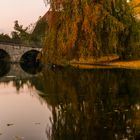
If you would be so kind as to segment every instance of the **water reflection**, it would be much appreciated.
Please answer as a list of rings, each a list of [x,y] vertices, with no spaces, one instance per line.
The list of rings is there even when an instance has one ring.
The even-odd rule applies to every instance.
[[[29,140],[46,140],[45,127],[50,124],[49,123],[50,112],[46,105],[45,101],[38,96],[38,92],[34,87],[30,86],[30,83],[25,84],[21,87],[19,91],[17,91],[12,81],[6,84],[2,83],[0,85],[0,115],[0,139],[3,140],[20,140],[24,139]]]
[[[10,63],[4,60],[0,60],[0,77],[2,77],[6,75],[10,70]]]
[[[41,64],[38,62],[30,62],[26,63],[22,62],[23,63],[20,63],[21,68],[27,73],[32,74],[33,75],[38,73],[41,72],[42,68]]]
[[[33,131],[30,129],[22,134],[26,140],[39,139],[38,135],[39,136],[43,134],[42,140],[134,140],[139,138],[140,130],[140,70],[111,69],[78,70],[70,68],[68,69],[62,69],[52,70],[44,69],[39,75],[25,79],[15,80],[12,86],[16,88],[21,99],[16,99],[15,95],[11,98],[14,100],[15,106],[17,106],[19,110],[23,110],[24,108],[28,108],[27,103],[24,99],[27,100],[27,96],[25,94],[31,94],[33,98],[36,94],[37,100],[41,101],[46,102],[46,110],[51,110],[51,116],[49,113],[46,123],[42,119],[43,127],[36,130],[34,127]],[[34,105],[30,108],[30,113],[23,112],[28,116],[24,118],[18,118],[18,123],[23,121],[27,122],[27,119],[29,124],[26,123],[27,127],[33,127],[30,121],[32,121],[34,117],[31,115],[33,111],[37,109]],[[8,103],[6,103],[7,96],[5,99],[1,97],[2,93],[1,92],[0,97],[0,103],[5,103],[6,109],[10,112],[11,108],[11,105],[9,105],[11,97],[10,97]],[[39,110],[36,110],[39,118],[42,116]],[[21,107],[20,104],[23,100],[26,102]],[[19,126],[18,128],[15,124],[15,132],[19,130]],[[25,130],[25,127],[21,127],[20,131]],[[24,86],[28,89],[23,92]],[[32,98],[28,103],[28,104],[33,102]],[[44,124],[52,123],[48,126],[44,125]],[[30,89],[34,89],[34,95],[33,93]],[[6,88],[9,92],[13,91]],[[8,116],[12,115],[9,112]],[[13,116],[18,114],[16,112]],[[0,105],[1,108],[4,105]],[[42,113],[46,111],[44,109]],[[36,123],[40,123],[37,120]],[[46,137],[44,137],[45,132]]]
[[[18,77],[22,77],[20,76],[25,77],[26,77],[28,73],[30,75],[35,75],[41,72],[42,68],[41,64],[40,63],[36,63],[28,65],[29,64],[25,64],[21,63],[23,64],[15,63],[17,64],[12,64],[8,61],[2,60],[0,60],[0,77],[4,77],[5,76],[12,77],[10,76],[15,77],[13,76]]]
[[[69,69],[69,70],[54,71],[56,72],[45,70],[42,78],[40,80],[43,82],[35,84],[37,89],[42,90],[45,94],[40,95],[48,102],[52,109],[52,116],[51,120],[52,126],[51,128],[47,128],[46,132],[48,139],[61,140],[86,140],[90,139],[101,140],[107,139],[108,140],[133,140],[140,131],[140,85],[140,71],[134,70],[112,69],[114,70],[94,70],[90,71]]]

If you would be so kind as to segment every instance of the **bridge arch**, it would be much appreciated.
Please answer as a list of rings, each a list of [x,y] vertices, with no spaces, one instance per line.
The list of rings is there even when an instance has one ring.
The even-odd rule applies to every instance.
[[[26,72],[31,74],[35,74],[39,72],[40,70],[41,69],[39,60],[37,60],[37,57],[40,52],[41,51],[35,50],[34,49],[26,52],[21,56],[20,63],[21,68]]]
[[[9,53],[4,50],[5,49],[0,49],[0,60],[3,61],[10,61],[11,58],[10,57]]]
[[[30,50],[26,52],[21,56],[20,61],[21,62],[28,62],[26,63],[32,62],[36,63],[37,61],[37,57],[40,52],[37,50],[31,49],[33,50]]]

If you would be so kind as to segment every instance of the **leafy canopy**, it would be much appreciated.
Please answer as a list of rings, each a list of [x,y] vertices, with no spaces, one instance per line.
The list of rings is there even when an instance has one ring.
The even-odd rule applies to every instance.
[[[52,16],[51,25],[48,30],[46,37],[46,46],[43,51],[44,53],[44,58],[52,62],[57,63],[60,59],[65,59],[69,60],[82,57],[99,57],[105,55],[112,54],[110,53],[115,53],[123,57],[130,51],[129,44],[132,44],[129,42],[134,40],[132,36],[137,29],[136,22],[132,12],[132,6],[125,0],[45,0],[50,6],[50,11]]]
[[[140,1],[138,0],[131,0],[130,3],[130,5],[132,9],[135,14],[140,14]]]

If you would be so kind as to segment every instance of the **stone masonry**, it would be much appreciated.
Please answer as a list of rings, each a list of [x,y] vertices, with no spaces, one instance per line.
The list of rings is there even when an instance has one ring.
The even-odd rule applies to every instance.
[[[34,50],[36,50],[40,52],[42,48],[40,47],[33,47],[21,45],[9,44],[0,44],[0,50],[3,50],[8,53],[10,57],[10,61],[13,62],[19,62],[23,54],[24,54],[29,51]]]

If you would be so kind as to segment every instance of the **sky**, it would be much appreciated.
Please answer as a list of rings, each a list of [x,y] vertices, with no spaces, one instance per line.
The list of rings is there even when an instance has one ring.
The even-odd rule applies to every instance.
[[[19,21],[19,24],[24,26],[25,27],[26,27],[31,24],[36,22],[39,18],[39,16],[43,16],[46,13],[47,9],[44,4],[43,0],[0,0],[0,33],[11,34],[9,33],[15,29],[13,29],[14,25],[14,21],[17,20]]]

